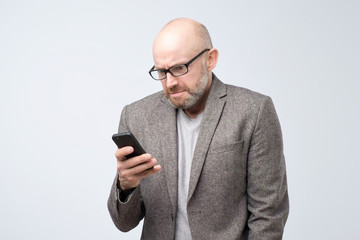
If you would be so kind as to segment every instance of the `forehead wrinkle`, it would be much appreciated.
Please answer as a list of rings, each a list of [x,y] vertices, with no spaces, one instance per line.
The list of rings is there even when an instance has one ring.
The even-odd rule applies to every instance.
[[[158,69],[167,69],[177,65],[183,64],[187,63],[190,59],[186,59],[185,56],[183,59],[185,60],[176,59],[172,60],[164,61],[166,63],[162,64],[160,63],[162,62],[155,62],[155,67]]]

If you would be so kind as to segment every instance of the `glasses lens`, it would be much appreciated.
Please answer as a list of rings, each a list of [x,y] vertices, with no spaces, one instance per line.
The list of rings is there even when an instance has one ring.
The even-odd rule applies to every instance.
[[[170,68],[169,70],[173,76],[180,76],[186,74],[188,71],[188,69],[186,65],[182,64],[181,65],[177,65]]]
[[[150,72],[151,75],[154,79],[159,80],[166,78],[166,75],[164,71],[158,70],[154,70]]]
[[[166,72],[162,70],[158,70],[156,71],[157,75],[156,73],[157,77],[157,79],[162,79],[166,78]]]

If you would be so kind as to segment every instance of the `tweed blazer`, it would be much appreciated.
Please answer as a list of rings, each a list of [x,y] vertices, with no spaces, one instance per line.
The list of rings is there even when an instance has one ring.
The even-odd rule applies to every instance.
[[[193,239],[224,239],[281,239],[289,208],[285,165],[281,129],[271,98],[247,89],[224,84],[213,73],[213,81],[204,112],[204,114],[194,152],[191,170],[187,205],[188,219]],[[137,226],[140,221],[144,219],[141,239],[174,239],[176,214],[177,210],[178,168],[176,109],[171,106],[161,91],[128,105],[123,109],[119,126],[119,132],[130,131],[134,134],[146,151],[156,158],[162,167],[160,172],[144,179],[124,203],[119,200],[119,190],[117,186],[117,175],[114,181],[108,201],[108,208],[113,221],[117,228],[122,231],[128,231]]]

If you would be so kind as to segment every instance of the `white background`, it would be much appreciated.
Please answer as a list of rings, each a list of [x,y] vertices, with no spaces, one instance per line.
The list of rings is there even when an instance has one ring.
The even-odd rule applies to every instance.
[[[0,0],[0,203],[0,239],[140,239],[141,226],[128,233],[121,233],[114,226],[107,211],[106,202],[116,169],[114,154],[116,148],[110,137],[116,132],[121,109],[125,105],[161,89],[160,83],[152,80],[147,72],[153,64],[151,50],[153,39],[164,24],[176,17],[190,17],[204,23],[209,29],[214,45],[220,52],[219,64],[214,71],[222,81],[252,89],[272,97],[282,125],[285,149],[291,210],[284,234],[285,240],[322,239],[359,239],[359,171],[360,99],[359,94],[360,44],[360,4],[357,0],[247,1],[109,1],[50,1]]]

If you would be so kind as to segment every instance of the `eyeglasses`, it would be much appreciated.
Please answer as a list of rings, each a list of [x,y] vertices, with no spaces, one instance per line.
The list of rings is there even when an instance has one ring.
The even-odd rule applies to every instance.
[[[150,69],[149,73],[151,77],[155,80],[162,80],[166,78],[168,72],[174,77],[176,77],[184,75],[189,72],[188,66],[193,62],[205,52],[211,50],[209,49],[205,49],[193,58],[188,62],[184,64],[181,64],[175,65],[167,69],[155,69],[155,65]]]

